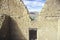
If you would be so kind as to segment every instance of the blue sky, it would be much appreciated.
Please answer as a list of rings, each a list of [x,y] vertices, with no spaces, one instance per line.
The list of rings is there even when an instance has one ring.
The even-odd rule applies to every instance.
[[[45,2],[47,1],[44,0],[23,0],[24,3],[27,7],[29,11],[30,12],[34,12],[35,11],[40,12],[42,8],[43,7]]]

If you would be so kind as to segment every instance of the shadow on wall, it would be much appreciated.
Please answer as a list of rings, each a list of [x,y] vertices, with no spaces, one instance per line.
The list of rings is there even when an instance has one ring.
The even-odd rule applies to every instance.
[[[10,23],[10,27],[11,39],[9,40],[25,40],[27,39],[23,36],[23,32],[22,34],[21,31],[19,27],[18,28],[17,23],[18,22],[14,21],[15,20],[11,18]]]
[[[2,15],[2,17],[5,16],[4,19],[3,24],[2,22],[2,26],[0,30],[0,40],[8,40],[9,36],[9,16],[5,15]]]
[[[0,40],[26,40],[26,38],[22,35],[24,34],[20,32],[22,31],[18,28],[17,24],[14,20],[14,18],[13,20],[10,16],[6,16],[1,29],[0,30]]]

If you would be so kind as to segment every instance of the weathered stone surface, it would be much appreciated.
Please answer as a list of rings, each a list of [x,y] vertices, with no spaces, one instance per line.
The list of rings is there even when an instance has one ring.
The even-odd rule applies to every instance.
[[[5,16],[4,15],[0,15],[0,30],[3,22],[4,22],[5,18]]]
[[[42,17],[47,16],[60,16],[60,10],[59,6],[60,8],[59,0],[46,0],[46,2],[40,14]]]
[[[28,13],[28,11],[21,0],[1,0],[0,3],[1,4],[0,8],[1,6],[0,10],[0,14],[5,14],[9,16],[10,16],[10,23],[9,21],[10,25],[7,27],[11,28],[9,29],[10,33],[10,37],[9,40],[28,40],[28,33],[27,35],[28,32],[27,27],[30,27],[30,21]],[[4,39],[2,40],[6,40],[8,39]],[[3,31],[0,32],[2,33]],[[3,30],[5,29],[1,29]],[[6,22],[6,24],[7,24],[7,23]],[[6,31],[7,31],[7,30],[6,29]],[[27,32],[27,33],[26,34],[26,32]],[[1,35],[2,35],[2,34],[1,34]]]
[[[38,22],[37,26],[39,24],[40,29],[38,31],[38,40],[59,40],[60,38],[60,33],[59,35],[60,31],[59,32],[60,25],[60,21],[59,23],[60,15],[60,11],[58,10],[60,10],[59,6],[60,8],[59,0],[46,0],[46,2],[42,10],[37,18],[37,24]]]
[[[1,25],[2,25],[3,21],[5,22],[4,25],[6,24],[7,25],[7,23],[10,23],[8,26],[6,26],[7,28],[6,28],[3,26],[4,28],[2,30],[7,29],[7,30],[5,30],[8,33],[8,31],[7,31],[8,29],[7,28],[9,28],[9,32],[10,32],[10,38],[9,38],[10,40],[29,40],[29,28],[37,28],[37,40],[60,40],[60,19],[59,18],[60,17],[60,8],[59,7],[60,7],[59,0],[46,0],[45,6],[43,8],[40,14],[38,15],[38,17],[36,18],[36,20],[32,21],[29,19],[28,11],[21,0],[2,0],[0,1],[0,14],[5,14],[10,16],[10,22],[7,21],[7,23],[3,20],[3,21],[1,21],[2,19],[0,21],[2,22]],[[0,35],[3,37],[3,36],[5,37],[4,35],[5,35],[6,33],[2,31],[0,31],[1,34]],[[0,27],[1,30],[2,26]],[[9,19],[9,18],[8,18]],[[2,34],[3,33],[3,34]],[[4,33],[5,33],[5,34]],[[2,34],[2,35],[1,34]],[[3,35],[4,34],[4,35]]]

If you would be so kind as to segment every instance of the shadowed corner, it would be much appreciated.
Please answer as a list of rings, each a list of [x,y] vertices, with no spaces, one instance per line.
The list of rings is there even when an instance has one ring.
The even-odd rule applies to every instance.
[[[55,2],[57,6],[58,5],[59,8],[60,6],[60,0],[56,0]]]
[[[9,17],[10,16],[8,16],[4,14],[3,16],[2,14],[0,21],[2,19],[3,20],[2,23],[3,21],[0,31],[0,40],[8,40],[9,36],[9,19],[10,21]],[[1,23],[0,22],[0,24],[1,24]]]
[[[19,29],[15,20],[9,16],[5,15],[5,19],[3,23],[2,22],[2,26],[0,30],[0,40],[25,40],[27,39],[23,36],[23,32],[22,34],[20,28]]]
[[[10,27],[11,39],[9,40],[26,40],[26,39],[23,35],[23,34],[20,29],[17,25],[17,22],[12,18],[11,17],[10,23]]]

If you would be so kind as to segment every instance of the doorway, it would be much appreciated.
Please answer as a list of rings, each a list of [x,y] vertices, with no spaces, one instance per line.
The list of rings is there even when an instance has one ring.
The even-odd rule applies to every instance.
[[[37,29],[29,29],[29,40],[37,40]]]

